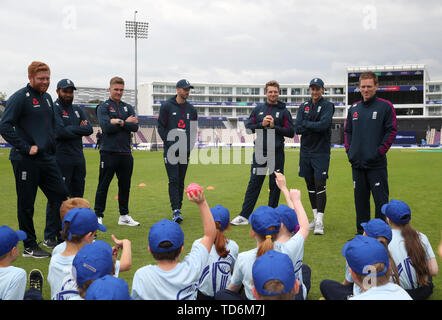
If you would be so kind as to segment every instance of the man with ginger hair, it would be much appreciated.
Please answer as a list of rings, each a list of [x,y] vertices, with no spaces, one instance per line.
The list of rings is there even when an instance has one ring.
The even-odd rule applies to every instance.
[[[14,93],[8,100],[0,124],[0,133],[7,142],[12,146],[9,157],[11,161],[15,177],[17,198],[17,212],[19,229],[27,233],[27,239],[23,241],[24,245],[23,257],[43,258],[52,256],[47,252],[41,249],[38,244],[33,222],[34,210],[34,204],[38,187],[42,190],[49,202],[60,203],[67,199],[68,193],[55,159],[55,146],[56,130],[61,124],[61,120],[54,111],[52,98],[47,92],[50,82],[50,69],[46,63],[35,61],[28,66],[28,75],[29,83],[23,88]],[[55,210],[49,210],[46,215],[46,226],[44,232],[44,240],[56,238],[60,230],[60,220],[59,213]]]
[[[119,77],[113,77],[110,81],[110,98],[106,101],[100,104],[97,109],[97,117],[103,133],[100,151],[100,157],[99,180],[96,193],[94,210],[100,223],[102,223],[106,206],[106,202],[109,186],[115,174],[118,180],[118,195],[119,211],[120,215],[118,225],[135,226],[141,225],[131,217],[128,210],[131,179],[133,168],[133,159],[131,151],[131,134],[138,131],[138,120],[135,114],[134,108],[121,100],[124,92],[124,80]]]

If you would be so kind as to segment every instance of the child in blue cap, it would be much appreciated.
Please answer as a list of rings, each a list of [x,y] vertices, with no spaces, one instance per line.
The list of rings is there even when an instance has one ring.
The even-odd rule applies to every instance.
[[[277,238],[275,245],[276,250],[288,254],[292,260],[295,267],[296,276],[300,283],[300,289],[296,296],[296,300],[306,300],[311,286],[310,282],[311,276],[311,268],[303,263],[304,248],[304,244],[310,232],[310,227],[308,222],[308,218],[301,201],[301,192],[295,188],[289,191],[286,185],[286,177],[281,173],[275,171],[276,181],[277,185],[286,199],[287,205],[281,205],[274,210],[281,216],[282,224],[281,230]]]
[[[358,235],[352,240],[346,243],[342,250],[342,254],[346,259],[354,282],[362,289],[362,293],[358,295],[350,297],[349,300],[413,300],[406,291],[398,285],[390,282],[391,272],[388,253],[384,246],[374,238]]]
[[[9,227],[5,225],[0,227],[0,300],[23,300],[26,288],[27,279],[26,270],[12,266],[12,263],[17,260],[19,255],[18,242],[27,238],[26,233],[22,231],[14,231]]]
[[[346,269],[344,282],[342,283],[332,280],[323,280],[320,284],[320,289],[326,300],[346,300],[352,296],[356,296],[362,293],[363,291],[361,287],[354,283],[349,267],[348,262],[346,262]],[[364,231],[363,236],[371,237],[379,241],[386,249],[389,257],[389,262],[391,270],[391,277],[390,281],[396,284],[399,284],[397,270],[396,266],[388,250],[388,245],[392,238],[392,233],[391,229],[386,222],[381,219],[375,218],[366,223],[360,223]]]
[[[221,205],[218,205],[210,209],[214,219],[216,227],[216,233],[215,242],[212,247],[207,265],[204,270],[199,281],[200,285],[198,291],[197,300],[213,300],[216,293],[221,290],[224,290],[229,282],[238,256],[239,248],[238,244],[233,240],[227,238],[223,233],[230,228],[230,215],[229,210]],[[194,243],[198,242],[202,239],[198,239]]]
[[[415,300],[421,300],[426,299],[432,294],[433,290],[432,276],[438,275],[438,267],[436,258],[430,243],[426,235],[412,228],[410,224],[411,216],[411,209],[405,202],[398,200],[393,200],[382,206],[381,211],[387,218],[387,222],[391,225],[392,231],[392,240],[389,245],[389,249],[398,269],[400,284],[410,295]]]
[[[84,299],[90,285],[96,280],[104,276],[109,275],[114,276],[115,272],[113,259],[112,256],[112,247],[104,241],[98,240],[92,243],[87,244],[80,249],[73,260],[72,265],[72,273],[74,276],[74,280],[78,289],[78,295],[70,299],[72,300],[77,300]]]
[[[201,240],[193,245],[189,254],[187,254],[183,261],[179,263],[179,257],[183,250],[184,240],[184,234],[179,224],[173,221],[164,219],[152,226],[148,235],[149,245],[148,249],[152,254],[157,263],[156,265],[147,265],[137,270],[133,278],[132,289],[132,297],[136,300],[195,300],[197,295],[198,281],[207,263],[209,256],[216,234],[216,229],[214,220],[209,207],[206,201],[202,190],[198,190],[196,194],[192,193],[187,194],[188,200],[196,203],[199,209],[204,230],[204,235]]]
[[[76,254],[83,246],[92,242],[98,229],[103,232],[107,230],[105,226],[98,223],[96,215],[90,208],[78,208],[70,209],[64,217],[62,224],[62,236],[66,243],[66,247],[64,251],[58,254],[52,256],[49,266],[48,281],[51,288],[51,300],[67,300],[74,299],[78,296],[78,292],[74,284],[73,277],[71,270],[72,262]]]
[[[296,277],[292,261],[288,255],[278,252],[274,250],[270,250],[255,260],[252,269],[253,282],[252,291],[256,300],[294,300],[295,296],[299,289],[299,281]]]
[[[129,288],[127,282],[122,279],[110,275],[106,275],[94,281],[89,287],[85,295],[85,300],[133,300],[129,293]]]
[[[219,291],[215,296],[216,300],[240,300],[244,299],[253,300],[255,299],[252,292],[252,266],[256,259],[274,248],[274,243],[281,227],[281,221],[280,217],[273,208],[266,206],[260,206],[250,215],[249,220],[251,227],[250,234],[256,241],[257,247],[239,254],[232,276],[231,281],[226,290]],[[243,284],[246,297],[243,297],[239,292]]]

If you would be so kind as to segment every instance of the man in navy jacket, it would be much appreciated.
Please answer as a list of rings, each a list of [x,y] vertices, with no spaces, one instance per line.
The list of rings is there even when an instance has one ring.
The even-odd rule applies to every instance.
[[[298,111],[296,119],[296,133],[301,135],[301,144],[299,166],[299,176],[305,179],[313,212],[314,218],[310,225],[310,229],[314,230],[314,234],[324,234],[323,216],[325,211],[326,201],[326,180],[328,177],[328,172],[330,159],[331,133],[332,120],[335,108],[334,104],[323,98],[324,88],[324,82],[318,78],[313,78],[310,83],[310,87],[311,99],[301,105]]]
[[[61,79],[57,85],[57,91],[58,98],[54,103],[54,110],[62,121],[62,126],[57,127],[56,136],[56,160],[62,174],[63,179],[69,192],[69,197],[83,197],[84,191],[86,171],[86,165],[83,153],[83,148],[82,137],[91,135],[93,130],[87,119],[86,115],[80,106],[72,104],[74,97],[74,90],[76,90],[73,82],[68,79]],[[59,212],[60,203],[47,203],[47,210],[55,210],[55,212]],[[49,239],[44,242],[45,247],[54,248],[57,244],[56,239]],[[61,223],[59,227],[61,231]]]
[[[363,233],[361,223],[370,221],[370,192],[372,193],[375,205],[375,218],[386,219],[381,210],[382,205],[389,202],[389,196],[387,166],[387,159],[386,154],[395,139],[397,131],[396,115],[395,110],[391,102],[377,97],[376,92],[379,86],[378,77],[372,72],[363,72],[359,79],[360,88],[363,100],[354,104],[349,108],[344,130],[345,146],[349,161],[352,166],[352,172],[354,184],[354,195],[356,214],[356,227],[359,234]]]
[[[164,147],[164,160],[169,182],[168,183],[169,197],[174,221],[180,224],[183,220],[181,209],[182,205],[185,178],[187,170],[190,153],[194,146],[196,139],[197,123],[198,115],[195,107],[186,101],[193,86],[190,85],[189,81],[182,79],[176,83],[177,94],[161,105],[158,121],[158,132],[163,141]],[[171,133],[170,140],[167,137]]]
[[[230,222],[234,225],[244,225],[248,224],[248,219],[254,208],[262,187],[266,174],[269,174],[269,187],[270,191],[269,195],[268,206],[275,208],[279,204],[280,191],[275,180],[275,171],[283,173],[284,169],[285,156],[284,151],[284,141],[285,137],[293,138],[294,134],[294,128],[292,116],[286,107],[285,103],[278,101],[279,93],[279,83],[275,81],[269,81],[265,87],[265,91],[267,98],[266,103],[261,104],[254,108],[247,121],[245,126],[253,133],[257,134],[255,142],[255,151],[253,155],[253,160],[251,168],[251,175],[240,214]]]
[[[120,215],[118,225],[135,226],[141,225],[131,217],[128,210],[131,179],[133,168],[133,159],[131,151],[131,134],[138,131],[138,120],[135,116],[134,108],[121,100],[124,90],[124,80],[119,77],[113,77],[110,82],[110,98],[98,106],[97,115],[99,123],[103,132],[100,156],[99,182],[97,187],[94,210],[101,224],[106,206],[106,200],[109,187],[115,173],[118,180],[118,199]]]
[[[54,111],[54,107],[51,96],[46,92],[50,83],[50,69],[45,63],[34,61],[28,68],[28,74],[29,84],[16,92],[8,99],[0,124],[0,132],[5,140],[12,146],[9,158],[11,161],[15,177],[17,197],[17,212],[19,229],[27,233],[27,239],[23,241],[24,245],[23,256],[38,258],[51,257],[50,253],[43,250],[38,246],[33,220],[35,199],[38,187],[43,191],[49,202],[54,203],[60,203],[67,199],[68,193],[60,171],[57,165],[55,153],[56,147],[56,129],[61,126],[61,120]],[[44,232],[45,240],[54,239],[59,232],[60,216],[56,210],[48,210],[46,218],[46,226]]]

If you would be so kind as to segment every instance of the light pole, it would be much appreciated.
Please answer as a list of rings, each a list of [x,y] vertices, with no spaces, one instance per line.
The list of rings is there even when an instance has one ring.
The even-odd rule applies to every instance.
[[[134,11],[134,21],[126,21],[126,38],[134,38],[135,48],[135,107],[135,111],[138,116],[138,109],[137,88],[137,39],[148,39],[148,22],[140,22],[136,21],[136,15],[138,11]]]

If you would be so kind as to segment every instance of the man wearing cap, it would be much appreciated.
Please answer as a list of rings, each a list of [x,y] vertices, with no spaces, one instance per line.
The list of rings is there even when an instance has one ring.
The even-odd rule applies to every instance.
[[[396,115],[395,110],[391,102],[377,97],[376,92],[379,86],[378,76],[372,72],[365,72],[360,75],[359,82],[360,89],[363,100],[354,104],[349,108],[344,130],[345,146],[349,162],[351,163],[354,188],[354,200],[355,204],[357,233],[362,234],[363,230],[360,223],[370,221],[370,194],[372,194],[375,206],[375,218],[386,219],[381,210],[382,205],[389,201],[387,162],[386,153],[390,148],[396,136],[397,130]]]
[[[34,61],[28,66],[28,74],[29,84],[15,93],[9,98],[0,123],[0,133],[7,142],[12,146],[9,158],[12,164],[15,178],[17,197],[17,215],[20,230],[26,231],[27,237],[24,241],[24,257],[42,258],[52,256],[47,252],[41,249],[38,244],[33,222],[34,210],[34,203],[39,186],[50,203],[60,203],[67,199],[68,192],[62,178],[60,170],[57,165],[55,153],[56,147],[56,130],[61,124],[61,120],[55,111],[51,96],[46,92],[50,83],[50,69],[45,63]],[[51,239],[57,234],[60,216],[55,210],[49,210],[46,215],[45,240]]]
[[[62,174],[63,179],[69,192],[69,197],[83,197],[84,191],[86,171],[86,165],[83,150],[82,137],[91,135],[93,131],[92,127],[89,123],[85,113],[79,105],[73,105],[75,85],[70,79],[61,79],[57,85],[57,91],[58,98],[54,103],[54,109],[58,114],[62,121],[62,126],[58,127],[56,134],[56,160]],[[45,247],[54,248],[57,244],[56,237],[59,238],[59,231],[56,234],[48,235],[48,239],[44,243]],[[55,210],[54,215],[58,213],[61,203],[47,203],[47,210]],[[61,231],[61,223],[56,227]]]
[[[100,151],[100,159],[99,180],[96,193],[94,210],[101,224],[104,215],[108,190],[114,175],[116,174],[118,181],[118,200],[120,217],[119,217],[118,225],[135,226],[141,225],[129,215],[129,199],[132,171],[133,173],[133,159],[131,151],[131,132],[138,132],[138,120],[135,114],[134,108],[121,100],[124,92],[124,80],[119,77],[113,77],[110,81],[110,98],[97,107],[97,115],[99,123],[103,133]]]
[[[169,182],[169,197],[173,215],[173,220],[180,224],[183,220],[181,211],[184,189],[184,183],[187,170],[190,153],[194,146],[196,140],[197,124],[198,117],[196,108],[191,104],[187,102],[190,92],[193,87],[187,80],[183,79],[176,83],[176,90],[177,94],[162,104],[160,108],[158,122],[158,132],[164,144],[164,160]]]
[[[311,80],[309,88],[311,96],[311,99],[300,106],[296,118],[296,134],[301,134],[301,144],[299,166],[299,176],[305,179],[313,212],[314,218],[310,224],[310,229],[314,230],[314,234],[324,235],[323,215],[325,211],[326,201],[326,180],[328,177],[328,173],[330,158],[332,120],[335,108],[334,104],[323,98],[324,90],[324,83],[320,78],[315,78]]]

